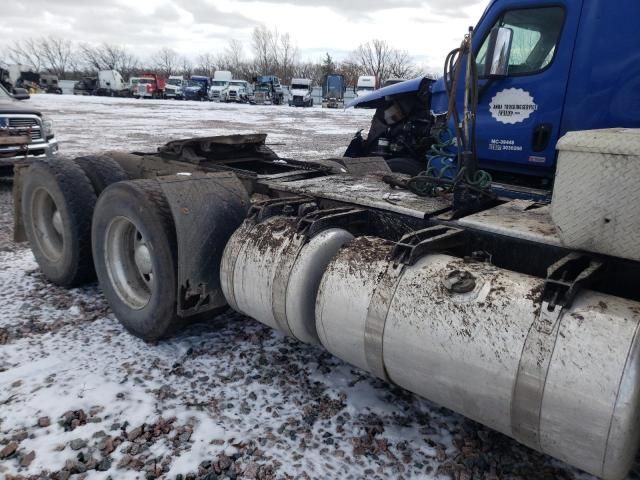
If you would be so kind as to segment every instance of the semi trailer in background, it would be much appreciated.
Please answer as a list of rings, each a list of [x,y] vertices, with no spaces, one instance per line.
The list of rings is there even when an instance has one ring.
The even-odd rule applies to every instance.
[[[358,97],[366,95],[373,91],[377,88],[377,79],[375,76],[366,75],[358,77],[356,86],[355,91],[356,97]]]
[[[328,74],[323,78],[322,93],[322,108],[344,108],[344,96],[346,88],[344,76],[340,74]]]

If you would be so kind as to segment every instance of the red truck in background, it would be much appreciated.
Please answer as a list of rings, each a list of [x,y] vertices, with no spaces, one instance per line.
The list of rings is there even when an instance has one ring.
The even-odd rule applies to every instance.
[[[132,92],[136,98],[165,98],[165,91],[166,79],[159,76],[154,73],[144,73],[140,78],[136,86],[136,91]]]

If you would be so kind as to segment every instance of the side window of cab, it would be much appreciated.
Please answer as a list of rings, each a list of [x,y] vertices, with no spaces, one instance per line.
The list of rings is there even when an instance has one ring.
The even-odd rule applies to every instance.
[[[508,72],[509,76],[533,75],[546,69],[553,62],[565,19],[565,10],[561,7],[554,6],[548,7],[517,9],[505,11],[492,28],[509,28],[512,32],[511,50],[509,55]],[[476,60],[479,72],[483,72],[489,43],[489,35],[484,40],[476,55]]]

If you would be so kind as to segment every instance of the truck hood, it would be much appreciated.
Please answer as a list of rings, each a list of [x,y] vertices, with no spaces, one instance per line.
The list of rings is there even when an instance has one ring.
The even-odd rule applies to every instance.
[[[346,105],[346,108],[352,107],[357,108],[375,108],[386,97],[400,94],[413,93],[417,93],[425,80],[430,80],[425,77],[419,77],[414,79],[388,86],[374,91],[368,94],[360,96],[356,98]]]
[[[41,113],[37,110],[20,105],[18,101],[14,100],[0,100],[0,115],[5,114],[29,114],[41,116]]]

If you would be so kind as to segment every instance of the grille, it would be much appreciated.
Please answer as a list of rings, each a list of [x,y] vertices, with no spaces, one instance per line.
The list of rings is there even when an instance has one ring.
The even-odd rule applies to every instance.
[[[30,134],[32,141],[43,139],[39,120],[37,118],[29,117],[9,117],[9,129],[12,134],[17,135],[28,135],[30,129]]]

